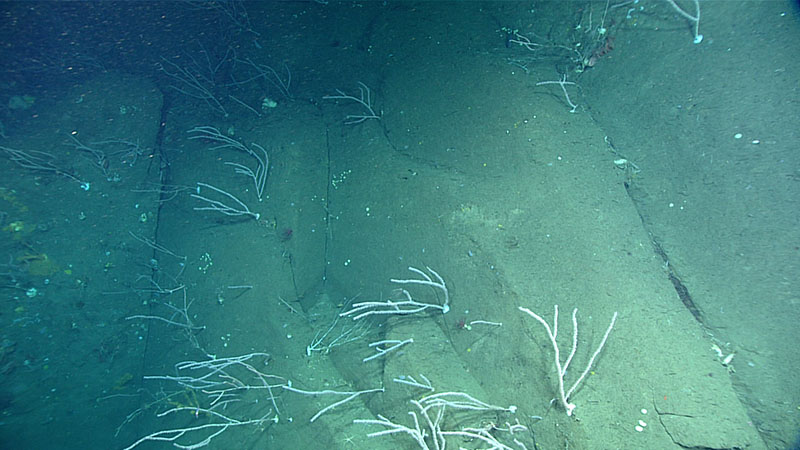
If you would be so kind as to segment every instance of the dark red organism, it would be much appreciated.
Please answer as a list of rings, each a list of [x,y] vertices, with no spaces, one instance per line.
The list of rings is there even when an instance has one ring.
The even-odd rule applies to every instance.
[[[293,236],[293,230],[290,228],[284,228],[279,235],[279,238],[281,242],[286,242],[290,240]]]
[[[598,60],[604,56],[609,54],[614,48],[615,36],[607,36],[601,45],[595,49],[591,57],[585,63],[587,67],[592,67],[596,64]]]
[[[456,329],[462,330],[465,329],[466,325],[466,318],[461,318],[461,319],[457,321],[455,325]]]

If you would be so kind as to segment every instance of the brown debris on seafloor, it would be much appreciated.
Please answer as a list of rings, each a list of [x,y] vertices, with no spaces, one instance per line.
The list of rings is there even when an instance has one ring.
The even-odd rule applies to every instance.
[[[596,64],[599,59],[608,54],[614,49],[614,43],[615,39],[614,36],[607,36],[600,46],[596,48],[592,54],[583,64],[587,67],[592,67]]]

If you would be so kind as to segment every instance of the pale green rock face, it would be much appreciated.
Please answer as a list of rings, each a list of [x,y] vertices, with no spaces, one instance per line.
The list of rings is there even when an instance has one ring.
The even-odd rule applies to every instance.
[[[8,107],[13,110],[24,110],[29,108],[35,103],[35,99],[33,96],[25,95],[16,95],[9,98]]]

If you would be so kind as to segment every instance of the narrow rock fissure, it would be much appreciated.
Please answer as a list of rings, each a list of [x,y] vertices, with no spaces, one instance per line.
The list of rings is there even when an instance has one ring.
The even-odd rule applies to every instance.
[[[662,260],[669,279],[681,301],[684,305],[698,322],[705,327],[706,323],[703,312],[694,302],[688,289],[681,279],[675,267],[671,262],[667,253],[661,244],[649,229],[647,221],[640,208],[637,198],[636,190],[627,180],[624,184],[627,193],[634,205],[644,228],[650,238],[654,251]]]

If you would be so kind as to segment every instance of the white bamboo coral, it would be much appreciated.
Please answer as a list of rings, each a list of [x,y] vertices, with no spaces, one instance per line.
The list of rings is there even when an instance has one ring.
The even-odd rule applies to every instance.
[[[413,267],[408,267],[409,270],[421,276],[423,279],[393,279],[389,281],[399,284],[412,284],[428,286],[441,290],[444,297],[443,304],[427,303],[415,301],[406,289],[400,289],[397,293],[406,299],[399,301],[390,300],[353,303],[351,309],[340,314],[340,316],[351,316],[355,320],[374,315],[407,315],[431,309],[438,309],[444,314],[450,310],[449,301],[449,292],[443,279],[439,274],[429,267],[425,267],[437,281],[435,281],[425,273]]]
[[[598,347],[591,357],[586,367],[579,377],[569,389],[565,390],[564,378],[568,368],[576,352],[578,339],[577,308],[574,309],[572,314],[573,330],[572,348],[568,357],[562,365],[561,358],[556,338],[558,329],[558,305],[554,305],[554,320],[552,329],[543,318],[526,308],[520,306],[519,310],[531,316],[543,325],[553,346],[554,350],[555,363],[558,374],[558,400],[561,405],[566,411],[567,415],[571,416],[576,406],[574,403],[570,403],[569,399],[571,395],[589,372],[596,358],[600,353],[606,342],[615,323],[618,313],[615,312],[609,325]]]

